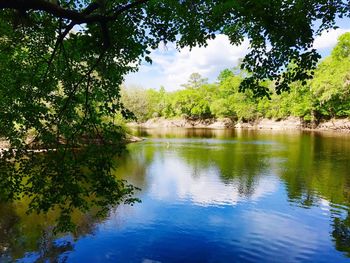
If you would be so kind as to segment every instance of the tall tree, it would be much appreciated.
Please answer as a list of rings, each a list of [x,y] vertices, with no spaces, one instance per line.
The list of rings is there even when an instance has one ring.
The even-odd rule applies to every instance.
[[[208,83],[208,79],[207,78],[203,78],[199,73],[192,73],[189,77],[188,82],[185,84],[180,85],[186,88],[199,88],[203,85]]]

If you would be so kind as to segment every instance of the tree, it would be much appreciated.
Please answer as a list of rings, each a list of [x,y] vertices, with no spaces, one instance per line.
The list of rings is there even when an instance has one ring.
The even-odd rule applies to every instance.
[[[0,136],[10,141],[10,149],[2,151],[0,159],[2,199],[12,199],[27,193],[31,198],[31,208],[41,211],[46,211],[57,205],[62,211],[62,219],[67,219],[69,213],[74,207],[88,209],[88,199],[94,198],[95,204],[105,209],[125,198],[128,202],[135,201],[131,197],[133,189],[111,175],[113,155],[122,151],[123,146],[120,142],[125,138],[125,133],[114,121],[115,114],[119,113],[126,117],[131,115],[120,102],[119,88],[125,74],[135,70],[142,59],[151,62],[149,52],[161,43],[175,42],[178,48],[204,45],[218,33],[225,33],[233,44],[240,44],[246,36],[250,42],[250,52],[242,62],[242,68],[252,73],[241,84],[242,89],[249,87],[257,94],[268,94],[269,90],[260,84],[260,80],[277,79],[277,91],[286,90],[288,83],[296,79],[305,79],[311,76],[308,70],[315,68],[319,55],[311,48],[315,34],[334,27],[336,16],[349,16],[349,7],[345,1],[339,0],[330,1],[326,0],[235,1],[227,0],[218,1],[200,0],[169,1],[143,0],[62,0],[58,1],[40,0],[0,0],[0,74],[2,78],[0,86]],[[291,71],[287,66],[292,60],[296,66]],[[314,29],[313,25],[316,20],[321,21],[318,28]],[[37,154],[38,149],[47,153]],[[110,147],[99,147],[103,144]]]
[[[199,73],[192,73],[189,77],[188,82],[185,84],[180,85],[186,88],[199,88],[203,85],[208,83],[208,79],[207,78],[203,78]]]
[[[310,82],[312,92],[317,99],[316,108],[323,116],[338,117],[348,116],[350,113],[350,39],[350,33],[346,33],[340,36],[336,46],[329,57],[322,61],[315,72],[315,78]]]
[[[216,97],[211,107],[212,113],[219,117],[229,117],[235,119],[249,121],[257,118],[256,100],[255,100],[251,91],[247,90],[243,92],[239,92],[239,88],[243,80],[243,76],[242,72],[236,75],[231,70],[225,69],[219,75],[218,80],[220,81],[215,97]]]
[[[229,69],[225,69],[220,72],[218,77],[217,78],[218,82],[220,83],[224,82],[227,78],[234,76],[234,74],[232,70]]]
[[[135,115],[137,121],[144,121],[151,117],[150,110],[150,108],[152,108],[149,98],[147,95],[147,91],[139,87],[130,87],[128,88],[122,87],[121,92],[121,100],[124,106],[129,110]]]

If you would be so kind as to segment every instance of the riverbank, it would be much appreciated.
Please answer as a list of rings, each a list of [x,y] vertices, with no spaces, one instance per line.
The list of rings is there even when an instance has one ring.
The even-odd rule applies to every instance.
[[[130,134],[126,134],[126,136],[124,140],[124,143],[128,144],[130,143],[134,143],[143,141],[144,139]],[[0,140],[0,152],[1,154],[1,150],[6,150],[10,148],[10,143],[8,141],[1,139]],[[41,151],[40,149],[38,150],[37,148],[36,152],[40,152]]]
[[[327,121],[320,122],[317,126],[302,122],[300,118],[290,117],[282,120],[264,119],[260,119],[250,122],[235,122],[229,118],[215,119],[190,119],[180,118],[176,119],[154,118],[150,119],[143,123],[135,123],[137,122],[128,123],[128,126],[132,127],[151,128],[202,128],[223,129],[227,128],[265,130],[310,130],[323,131],[350,132],[350,119],[334,119]]]

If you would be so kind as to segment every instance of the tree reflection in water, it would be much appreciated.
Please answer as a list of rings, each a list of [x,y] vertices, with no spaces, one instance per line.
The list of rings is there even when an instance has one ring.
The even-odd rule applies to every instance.
[[[134,196],[135,187],[129,184],[124,180],[118,179],[112,174],[115,164],[115,156],[122,152],[124,146],[105,146],[92,145],[76,150],[73,149],[69,150],[64,146],[42,153],[38,153],[34,151],[27,153],[14,161],[13,156],[19,153],[7,152],[3,153],[3,158],[0,159],[0,197],[2,201],[11,201],[26,198],[28,201],[28,212],[47,213],[53,210],[58,211],[56,229],[59,231],[67,231],[74,230],[75,225],[71,220],[71,214],[75,209],[85,213],[92,208],[96,208],[96,216],[105,215],[111,206],[117,205],[121,202],[128,203],[132,203],[138,201]]]
[[[346,218],[342,219],[338,217],[334,217],[333,221],[333,225],[334,231],[333,229],[332,235],[335,241],[336,249],[338,250],[346,253],[349,258],[350,256],[350,215],[348,210]]]
[[[93,209],[89,212],[82,213],[81,211],[75,210],[70,214],[75,225],[74,231],[70,233],[70,238],[66,239],[64,233],[57,233],[54,227],[60,211],[53,210],[45,214],[27,213],[27,206],[26,199],[23,199],[18,202],[0,204],[1,213],[0,220],[0,262],[10,262],[14,259],[22,258],[27,251],[38,251],[32,254],[27,254],[26,257],[34,257],[39,262],[43,262],[47,260],[50,262],[58,262],[64,253],[72,250],[74,240],[85,235],[93,233],[98,219],[95,215],[96,211]],[[58,238],[63,237],[61,241]]]
[[[75,239],[93,232],[99,222],[96,216],[105,214],[110,207],[123,201],[132,202],[136,201],[134,194],[135,188],[127,184],[123,179],[142,188],[144,192],[157,191],[168,194],[166,187],[171,187],[171,191],[192,197],[192,201],[202,202],[216,201],[239,202],[243,200],[258,200],[271,184],[269,175],[273,174],[285,187],[287,204],[304,209],[320,206],[326,202],[332,224],[331,236],[336,249],[350,255],[349,179],[348,172],[350,168],[346,158],[350,152],[350,144],[346,144],[341,140],[314,135],[303,135],[291,136],[283,134],[279,135],[261,134],[230,131],[204,131],[186,130],[179,134],[157,134],[154,141],[130,147],[131,153],[115,158],[121,151],[114,148],[93,147],[84,151],[65,153],[65,165],[56,171],[61,162],[56,160],[60,153],[33,154],[32,159],[25,159],[22,164],[12,164],[12,169],[22,170],[21,181],[4,181],[5,175],[2,171],[1,192],[6,198],[19,197],[21,201],[1,205],[0,228],[0,248],[3,254],[9,255],[13,258],[21,258],[25,251],[39,251],[37,258],[56,260],[63,257],[67,251],[71,250]],[[65,238],[59,243],[52,227],[57,221],[59,226],[64,226],[66,230],[75,225],[75,230],[72,234],[73,242],[69,242]],[[166,168],[172,157],[177,170],[162,170],[160,178],[150,178],[152,169]],[[209,184],[206,192],[198,192],[205,183],[211,184],[213,178],[209,173],[219,175],[219,184],[212,189]],[[27,205],[32,210],[46,213],[25,215]],[[179,171],[188,171],[191,178],[186,178]],[[119,169],[113,170],[116,163],[120,162]],[[40,226],[33,229],[34,222]],[[20,191],[16,188],[16,184],[21,186]],[[162,191],[153,185],[162,187]],[[168,172],[174,173],[170,178]]]
[[[288,199],[291,205],[297,205],[306,209],[320,205],[324,200],[332,206],[336,206],[341,212],[334,213],[330,208],[330,215],[333,229],[331,234],[337,250],[344,252],[350,257],[350,179],[349,175],[350,167],[349,157],[350,153],[350,141],[348,136],[333,134],[313,134],[305,133],[297,134],[260,132],[243,130],[225,130],[191,129],[179,129],[178,133],[160,130],[140,131],[142,135],[154,136],[164,138],[180,138],[184,137],[195,138],[209,138],[205,149],[198,147],[190,147],[178,150],[177,154],[195,170],[198,176],[200,170],[204,174],[213,166],[220,171],[221,180],[227,184],[236,184],[240,195],[245,198],[250,198],[257,190],[257,182],[268,171],[273,171],[282,179],[286,187]],[[234,138],[233,140],[220,144],[220,148],[216,148],[210,138],[217,138],[221,139]],[[283,145],[281,149],[273,149],[270,144],[261,144],[256,142],[268,142],[272,139]],[[273,164],[273,160],[282,160]]]

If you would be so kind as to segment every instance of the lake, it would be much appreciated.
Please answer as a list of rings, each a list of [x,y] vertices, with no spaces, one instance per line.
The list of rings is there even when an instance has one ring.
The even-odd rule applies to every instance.
[[[138,130],[137,134],[146,138],[143,142],[128,145],[128,153],[117,160],[116,176],[125,179],[142,190],[136,193],[142,202],[134,205],[121,205],[112,209],[107,217],[97,220],[88,214],[75,216],[80,222],[76,233],[53,235],[50,231],[50,215],[26,214],[20,204],[0,204],[0,261],[6,262],[16,259],[20,262],[56,262],[269,262],[350,262],[350,136],[328,133],[288,132],[273,132],[229,130],[173,129],[169,130]]]

